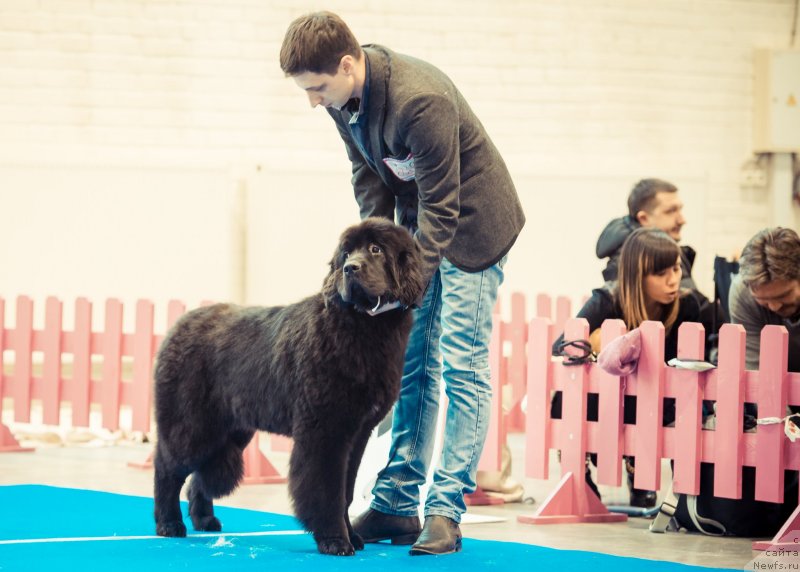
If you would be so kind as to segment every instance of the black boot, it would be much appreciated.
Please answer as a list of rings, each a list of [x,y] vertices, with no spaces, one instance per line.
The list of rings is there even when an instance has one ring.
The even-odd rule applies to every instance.
[[[410,550],[410,555],[435,555],[448,554],[460,551],[462,544],[462,536],[458,523],[447,517],[436,515],[425,517],[425,524],[419,537]]]
[[[351,521],[354,532],[361,536],[365,543],[375,543],[385,540],[390,540],[392,544],[401,545],[409,545],[414,543],[420,533],[420,522],[417,516],[406,517],[386,514],[373,509],[369,509]]]

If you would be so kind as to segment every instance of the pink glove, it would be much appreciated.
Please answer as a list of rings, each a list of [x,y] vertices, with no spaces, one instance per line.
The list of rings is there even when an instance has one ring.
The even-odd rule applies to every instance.
[[[640,330],[637,328],[615,339],[604,348],[603,348],[598,357],[598,364],[603,370],[612,375],[619,376],[624,376],[633,373],[636,369],[641,351],[641,337]]]

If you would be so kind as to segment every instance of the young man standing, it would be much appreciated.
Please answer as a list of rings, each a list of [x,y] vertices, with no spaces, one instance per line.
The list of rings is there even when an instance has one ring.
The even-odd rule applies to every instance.
[[[739,272],[731,285],[729,300],[730,313],[732,322],[742,324],[746,331],[746,366],[750,371],[759,369],[761,331],[765,325],[783,325],[789,332],[788,371],[800,372],[800,238],[793,229],[777,227],[762,230],[750,239],[742,252]]]
[[[371,508],[353,521],[353,529],[367,542],[413,543],[411,554],[445,554],[461,550],[460,519],[466,508],[463,495],[475,490],[475,477],[488,426],[491,397],[488,356],[493,310],[506,258],[524,224],[524,215],[507,167],[483,127],[451,80],[434,66],[379,45],[360,46],[346,24],[331,12],[317,12],[296,19],[288,28],[280,52],[280,67],[306,94],[312,107],[323,106],[334,120],[352,164],[352,182],[361,217],[380,216],[395,220],[414,234],[429,285],[415,312],[415,323],[410,336],[400,397],[394,411],[391,447],[387,466],[378,475]],[[441,378],[449,400],[445,424],[443,450],[424,508],[425,521],[421,531],[418,517],[419,487],[425,483],[433,449]]]

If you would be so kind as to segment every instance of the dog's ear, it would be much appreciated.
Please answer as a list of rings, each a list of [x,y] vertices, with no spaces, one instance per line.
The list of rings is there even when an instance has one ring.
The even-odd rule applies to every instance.
[[[326,309],[329,303],[336,302],[338,296],[338,290],[336,286],[336,272],[332,270],[326,277],[323,282],[322,293]]]
[[[341,301],[337,285],[341,277],[341,269],[343,262],[343,252],[341,246],[338,246],[329,263],[329,272],[323,282],[322,293],[326,306],[331,302],[340,303]]]
[[[421,273],[421,258],[415,243],[411,243],[408,248],[405,248],[398,253],[397,258],[397,282],[398,288],[396,293],[398,300],[406,306],[410,306],[416,304],[423,293],[426,286]]]

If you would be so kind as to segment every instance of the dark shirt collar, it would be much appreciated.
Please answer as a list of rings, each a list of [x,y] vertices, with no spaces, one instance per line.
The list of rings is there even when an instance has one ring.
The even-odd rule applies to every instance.
[[[368,109],[370,85],[370,63],[366,51],[363,51],[365,62],[365,79],[361,98],[351,98],[346,104],[344,109],[352,115],[350,122],[351,124],[357,122],[361,116],[366,118]]]
[[[343,109],[352,115],[359,113],[361,99],[356,98],[352,98],[348,100]]]

